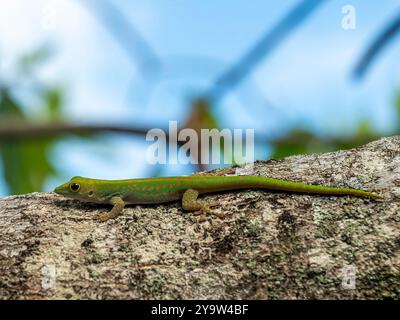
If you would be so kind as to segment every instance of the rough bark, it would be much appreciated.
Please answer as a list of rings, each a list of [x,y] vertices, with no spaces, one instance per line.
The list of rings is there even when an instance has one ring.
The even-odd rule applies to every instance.
[[[52,193],[38,193],[2,198],[0,202],[0,298],[32,299],[154,299],[229,299],[304,299],[400,298],[400,137],[388,137],[352,150],[285,158],[280,160],[260,161],[254,164],[254,174],[324,185],[360,188],[377,192],[385,196],[384,200],[370,200],[347,196],[342,197],[306,195],[250,190],[207,195],[209,200],[218,200],[226,216],[222,219],[212,216],[199,223],[193,215],[183,212],[179,204],[148,206],[134,206],[125,208],[123,217],[103,223],[92,219],[96,214],[110,209],[104,206],[85,204],[62,198]]]

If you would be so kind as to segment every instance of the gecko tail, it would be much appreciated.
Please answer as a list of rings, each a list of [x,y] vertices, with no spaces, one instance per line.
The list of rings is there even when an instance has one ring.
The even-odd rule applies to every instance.
[[[383,196],[373,192],[363,191],[365,190],[349,189],[353,191],[352,192],[351,194],[356,196],[365,197],[373,199],[384,199],[384,197]]]
[[[362,190],[358,189],[348,188],[342,188],[321,186],[303,183],[286,181],[265,177],[258,181],[262,188],[274,190],[289,191],[294,192],[327,195],[350,195],[359,197],[363,197],[373,199],[383,199],[383,196],[376,193]]]

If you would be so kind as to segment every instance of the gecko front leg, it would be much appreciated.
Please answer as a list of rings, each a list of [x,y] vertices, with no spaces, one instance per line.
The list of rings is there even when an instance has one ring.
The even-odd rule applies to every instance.
[[[102,221],[106,221],[117,217],[121,214],[125,205],[125,203],[121,197],[115,196],[117,197],[112,197],[110,200],[110,204],[114,205],[113,206],[112,210],[108,213],[102,213],[98,215],[98,219]]]
[[[223,213],[215,212],[209,208],[217,205],[217,203],[208,203],[205,201],[198,200],[199,191],[193,189],[189,189],[184,192],[184,193],[182,197],[182,206],[184,210],[191,211],[196,211],[200,214],[204,213],[209,214],[211,214],[221,218],[224,216]]]

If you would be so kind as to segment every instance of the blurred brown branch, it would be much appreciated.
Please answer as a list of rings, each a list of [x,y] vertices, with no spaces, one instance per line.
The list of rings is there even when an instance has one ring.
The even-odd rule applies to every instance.
[[[37,124],[25,122],[15,123],[4,123],[0,122],[0,141],[21,140],[25,140],[59,136],[66,135],[76,135],[99,134],[111,133],[135,135],[145,137],[152,128],[139,127],[115,125],[89,124],[48,123],[41,124]],[[255,144],[270,144],[278,148],[289,148],[299,145],[306,149],[310,148],[309,152],[328,146],[343,149],[347,149],[373,140],[381,136],[375,132],[355,134],[353,137],[345,137],[333,136],[319,137],[306,130],[300,130],[298,129],[279,136],[268,136],[264,134],[255,134]],[[167,143],[169,143],[169,138],[168,129],[164,128],[160,128],[165,134]],[[178,141],[177,145],[183,145],[187,141]],[[181,129],[187,128],[188,123],[184,126],[178,129],[178,134]]]
[[[50,137],[69,134],[84,134],[107,133],[121,133],[145,136],[150,129],[151,128],[143,128],[114,125],[71,124],[63,123],[58,123],[36,124],[25,122],[19,123],[0,123],[0,140],[11,139],[27,139],[45,137]]]
[[[63,135],[80,135],[93,134],[114,133],[145,136],[154,128],[137,127],[105,124],[106,125],[98,124],[80,124],[58,123],[46,123],[38,124],[26,122],[9,123],[1,122],[0,120],[0,141],[3,140],[24,139],[24,140],[41,138],[46,137],[53,137]],[[259,136],[255,138],[256,142],[265,143],[271,139],[264,137]],[[168,129],[164,128],[160,128],[165,134],[167,142],[169,142],[169,138]],[[178,145],[182,145],[186,141],[177,141]],[[178,129],[178,133],[182,129],[187,128],[187,125]]]

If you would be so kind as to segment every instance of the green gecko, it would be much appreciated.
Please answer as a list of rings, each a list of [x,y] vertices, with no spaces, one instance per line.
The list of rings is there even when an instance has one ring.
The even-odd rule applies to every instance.
[[[288,181],[260,176],[226,176],[204,175],[195,175],[193,176],[167,177],[120,180],[104,180],[87,178],[78,176],[74,177],[68,182],[57,187],[54,191],[63,196],[87,202],[110,204],[114,206],[109,213],[100,214],[98,218],[103,221],[119,216],[126,204],[156,204],[182,200],[182,206],[184,210],[212,214],[222,217],[224,215],[211,210],[217,204],[198,199],[199,194],[241,189],[258,189],[332,195],[350,195],[375,199],[382,198],[379,194],[357,189],[328,187]]]

